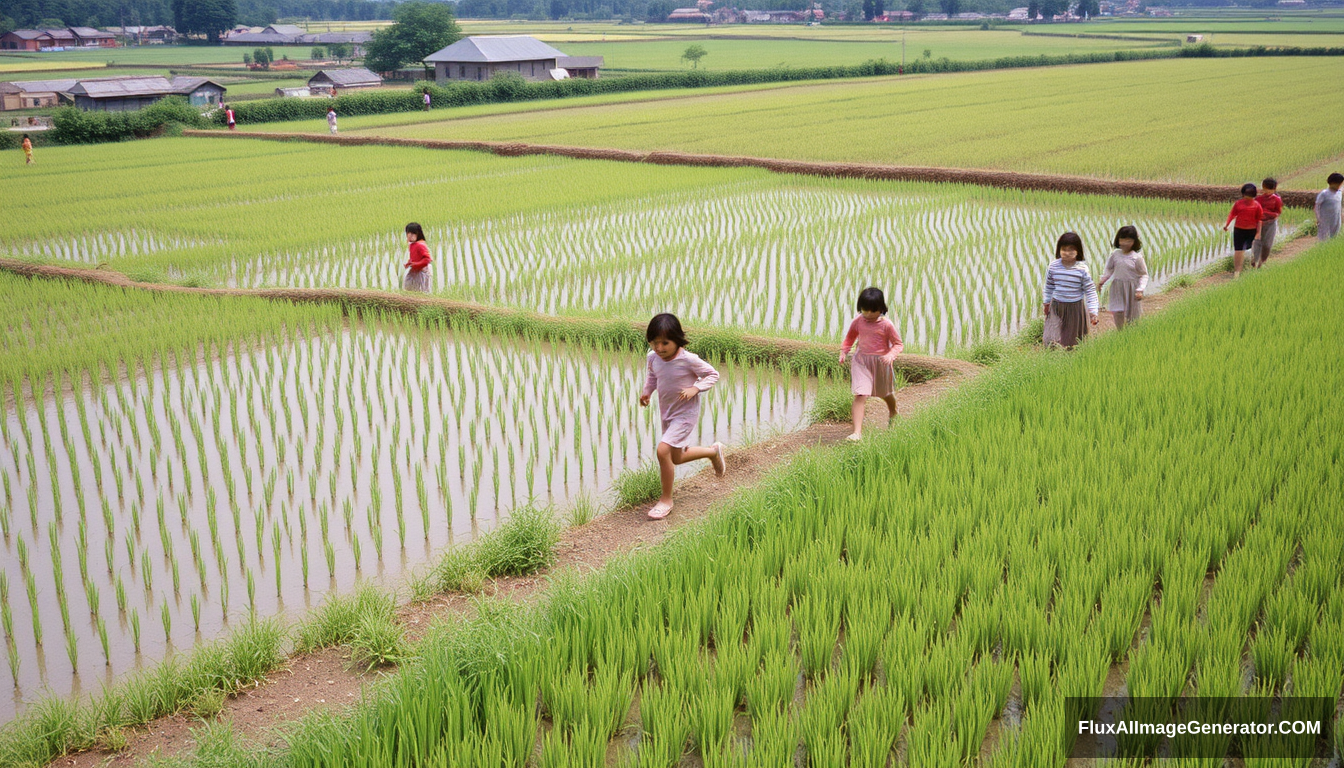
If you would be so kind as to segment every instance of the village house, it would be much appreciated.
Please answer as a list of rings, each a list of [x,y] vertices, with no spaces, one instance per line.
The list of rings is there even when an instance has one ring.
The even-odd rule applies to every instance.
[[[0,50],[40,51],[56,48],[89,47],[116,47],[117,40],[114,34],[87,27],[69,27],[64,29],[16,30],[0,36]]]
[[[515,72],[527,80],[536,81],[565,79],[571,77],[597,79],[604,57],[568,57],[562,52],[530,36],[478,36],[464,38],[425,58],[425,63],[434,65],[436,83],[465,80],[485,81],[502,72]]]
[[[0,83],[0,110],[6,111],[54,106],[59,103],[61,93],[68,91],[78,81],[74,79],[63,79],[61,80],[41,80]]]
[[[116,36],[110,32],[102,31],[87,27],[69,27],[70,31],[74,34],[78,47],[100,47],[109,48],[117,46]]]
[[[0,50],[37,51],[57,46],[52,36],[41,30],[15,30],[0,36]]]
[[[308,80],[307,85],[308,89],[312,94],[331,93],[333,89],[340,91],[351,89],[378,87],[383,84],[382,78],[377,74],[367,69],[361,68],[347,68],[345,69],[336,69],[320,70]]]
[[[99,111],[134,111],[150,105],[166,97],[176,95],[185,96],[193,106],[217,105],[222,102],[226,91],[225,87],[207,78],[176,76],[170,78],[158,76],[148,77],[126,77],[100,78],[79,80],[62,94],[62,100],[71,102],[80,109]]]

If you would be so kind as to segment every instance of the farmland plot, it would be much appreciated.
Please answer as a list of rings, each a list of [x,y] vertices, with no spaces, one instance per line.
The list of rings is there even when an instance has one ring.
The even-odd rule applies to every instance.
[[[1099,278],[1116,228],[1122,223],[1138,224],[1156,289],[1172,276],[1200,268],[1227,254],[1225,238],[1210,216],[1211,206],[985,192],[955,187],[817,182],[785,186],[772,181],[696,197],[680,196],[439,228],[427,233],[436,261],[430,273],[435,293],[485,304],[505,304],[551,314],[587,312],[634,318],[670,310],[692,323],[835,341],[853,316],[853,302],[860,289],[875,284],[886,289],[894,320],[911,349],[937,354],[993,336],[1012,335],[1039,312],[1041,276],[1060,233],[1073,228],[1082,234],[1092,256],[1088,265]],[[402,244],[392,236],[335,249],[242,261],[222,277],[237,285],[376,287],[397,285]]]
[[[0,433],[0,524],[3,528],[0,606],[7,663],[0,680],[22,698],[75,691],[220,634],[240,619],[310,607],[323,595],[371,578],[392,585],[447,545],[472,539],[522,505],[565,507],[578,493],[600,494],[622,470],[650,462],[657,437],[657,411],[635,403],[644,372],[640,356],[599,349],[557,348],[538,342],[376,320],[345,328],[337,315],[306,317],[264,345],[243,339],[158,349],[9,381]],[[707,396],[696,440],[732,444],[803,424],[813,385],[782,373],[748,369],[726,362],[723,383]],[[12,718],[18,700],[0,705],[0,721]]]

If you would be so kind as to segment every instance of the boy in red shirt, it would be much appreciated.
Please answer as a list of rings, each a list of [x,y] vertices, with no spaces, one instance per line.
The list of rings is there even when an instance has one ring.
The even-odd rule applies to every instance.
[[[1234,263],[1234,279],[1239,278],[1244,264],[1245,251],[1250,248],[1260,233],[1261,221],[1264,212],[1260,204],[1256,199],[1257,189],[1253,183],[1246,183],[1241,188],[1241,198],[1234,203],[1223,228],[1224,232],[1236,221],[1233,229]]]
[[[1261,220],[1260,233],[1252,248],[1252,266],[1259,268],[1266,262],[1270,254],[1277,233],[1277,221],[1283,211],[1283,202],[1280,196],[1276,193],[1277,183],[1274,178],[1264,178],[1262,185],[1262,192],[1256,199],[1263,211]]]

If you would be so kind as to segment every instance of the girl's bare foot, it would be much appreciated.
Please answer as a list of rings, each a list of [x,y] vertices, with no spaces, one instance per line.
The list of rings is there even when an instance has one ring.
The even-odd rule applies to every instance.
[[[649,510],[648,515],[649,519],[660,520],[665,518],[671,513],[673,506],[671,501],[660,501]]]
[[[716,442],[711,446],[715,453],[710,459],[714,469],[716,476],[722,477],[726,471],[726,465],[724,457],[724,447],[721,442]]]
[[[861,440],[861,433],[852,433],[845,438],[848,440],[853,441],[857,441]]]

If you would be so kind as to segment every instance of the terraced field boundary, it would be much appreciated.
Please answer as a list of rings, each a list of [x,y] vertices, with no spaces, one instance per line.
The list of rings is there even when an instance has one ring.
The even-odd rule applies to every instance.
[[[280,301],[340,305],[347,315],[384,312],[417,317],[461,317],[497,333],[537,334],[554,341],[602,340],[636,352],[646,350],[644,322],[563,317],[487,306],[429,296],[356,289],[221,289],[135,282],[122,273],[106,269],[70,268],[0,258],[0,270],[32,278],[77,280],[140,290],[182,292],[222,296],[250,296]],[[820,373],[842,374],[847,368],[838,364],[836,346],[813,342],[738,333],[730,330],[688,327],[687,332],[692,339],[691,349],[710,358],[734,357],[746,362]],[[920,383],[951,373],[963,373],[978,366],[958,360],[912,354],[899,356],[895,366],[909,383]]]
[[[1240,196],[1237,186],[1185,184],[1167,182],[1112,180],[1064,175],[1025,173],[993,170],[855,163],[817,162],[743,156],[599,148],[507,142],[424,139],[296,133],[227,132],[204,130],[185,130],[184,136],[215,138],[261,139],[276,141],[302,141],[350,146],[398,146],[431,149],[480,151],[507,157],[550,155],[580,159],[702,167],[740,168],[753,167],[777,173],[835,178],[965,184],[1009,189],[1221,203],[1231,203]],[[1287,207],[1313,208],[1316,192],[1280,191]]]

